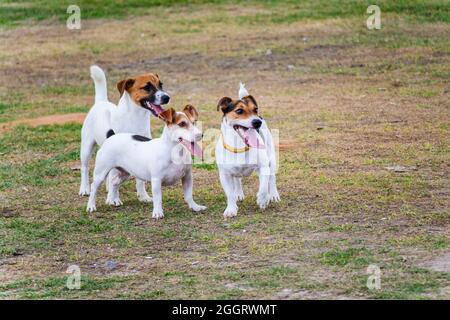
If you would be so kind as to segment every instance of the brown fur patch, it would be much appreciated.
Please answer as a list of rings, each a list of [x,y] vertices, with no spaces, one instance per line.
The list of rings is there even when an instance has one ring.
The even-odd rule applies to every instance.
[[[254,115],[257,115],[258,109],[255,99],[251,96],[247,96],[240,100],[231,100],[231,98],[227,97],[222,98],[219,102],[217,108],[220,108],[224,114],[229,120],[246,119]]]
[[[183,108],[182,112],[185,113],[189,120],[193,123],[198,120],[198,112],[194,106],[188,104]]]
[[[192,122],[187,115],[183,112],[184,113],[177,113],[175,117],[175,120],[174,124],[178,125],[181,127],[185,127],[185,128],[189,127],[189,126]],[[182,124],[185,123],[185,125]]]
[[[160,113],[159,113],[158,117],[164,121],[167,125],[171,125],[171,124],[175,123],[176,119],[176,111],[172,108],[170,108],[166,110]]]
[[[252,95],[249,95],[244,97],[240,100],[242,100],[248,105],[252,105],[257,108],[257,103],[255,99]]]
[[[139,105],[141,100],[148,97],[153,94],[159,89],[161,89],[161,82],[158,75],[150,73],[148,74],[140,75],[135,77],[122,80],[118,82],[117,87],[121,97],[123,93],[126,90],[135,103]],[[143,88],[150,84],[151,91],[149,91]]]

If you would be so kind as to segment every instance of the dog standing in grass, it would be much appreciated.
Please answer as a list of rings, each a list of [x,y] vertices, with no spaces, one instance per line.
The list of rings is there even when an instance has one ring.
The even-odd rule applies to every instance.
[[[168,93],[163,90],[159,75],[150,73],[122,80],[116,84],[121,96],[117,106],[108,101],[106,77],[102,69],[95,65],[90,68],[91,77],[94,81],[95,87],[95,103],[87,115],[82,127],[80,156],[81,162],[81,183],[79,193],[81,195],[90,195],[89,174],[89,161],[94,148],[96,144],[101,146],[107,137],[115,133],[134,133],[146,137],[151,138],[150,123],[150,115],[157,117],[164,109],[160,106],[167,104],[170,99]],[[136,185],[138,200],[145,202],[151,202],[152,198],[146,193],[144,180],[136,179]],[[120,205],[109,191],[108,194],[107,204]],[[108,178],[113,179],[119,172],[113,170]]]
[[[112,200],[120,202],[119,197],[119,185],[131,175],[145,181],[151,181],[153,198],[153,210],[152,217],[156,219],[163,218],[162,195],[162,185],[172,185],[181,180],[184,193],[184,198],[190,209],[198,211],[206,210],[205,206],[198,205],[193,199],[193,191],[192,162],[191,155],[202,157],[202,150],[198,143],[202,138],[202,133],[196,125],[198,114],[196,109],[191,105],[186,105],[182,112],[177,112],[171,108],[160,113],[159,116],[166,124],[161,137],[153,140],[139,135],[121,133],[112,136],[106,140],[97,153],[93,179],[92,188],[87,207],[87,212],[94,212],[96,208],[96,192],[111,170],[116,170],[120,173],[110,180],[110,186],[109,191],[112,195]]]
[[[280,197],[277,189],[275,172],[277,163],[274,142],[265,120],[258,115],[258,106],[254,97],[248,93],[241,82],[239,92],[239,100],[234,100],[228,97],[224,97],[218,102],[217,110],[222,111],[223,115],[221,126],[221,136],[216,145],[216,160],[219,170],[220,180],[227,197],[227,206],[224,212],[224,217],[232,217],[237,215],[238,210],[237,201],[245,199],[241,182],[241,177],[248,176],[255,171],[259,174],[259,189],[257,195],[257,203],[261,209],[265,209],[271,201],[280,201]]]

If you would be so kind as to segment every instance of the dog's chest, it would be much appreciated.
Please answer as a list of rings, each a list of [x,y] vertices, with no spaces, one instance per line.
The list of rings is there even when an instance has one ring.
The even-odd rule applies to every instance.
[[[150,137],[150,117],[147,111],[137,110],[133,111],[135,112],[130,112],[126,113],[120,112],[113,113],[111,116],[111,124],[113,128],[116,133],[135,133],[146,137]]]
[[[185,164],[170,164],[164,172],[164,174],[162,178],[162,185],[172,185],[176,183],[186,175],[188,168],[189,167]]]
[[[226,166],[226,172],[227,170],[229,174],[236,177],[245,177],[251,175],[258,167],[258,165],[254,164],[248,164],[246,165],[241,165],[235,166],[229,165],[231,166]]]

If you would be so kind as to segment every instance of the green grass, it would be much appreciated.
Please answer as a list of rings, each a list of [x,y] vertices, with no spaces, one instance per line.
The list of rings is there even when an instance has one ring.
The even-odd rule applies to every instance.
[[[212,1],[202,0],[189,1],[183,0],[136,0],[126,1],[100,0],[92,1],[88,0],[68,1],[46,0],[16,1],[6,0],[0,6],[0,25],[9,26],[16,26],[27,20],[33,20],[38,21],[48,19],[56,19],[64,22],[69,16],[66,12],[68,5],[75,4],[81,8],[82,19],[103,18],[122,18],[128,15],[148,14],[155,11],[154,7],[170,7],[180,5],[197,5],[209,3],[220,4],[259,4],[270,9],[276,7],[285,7],[290,9],[282,14],[256,14],[251,19],[237,18],[243,23],[290,23],[302,20],[309,19],[343,18],[357,16],[366,16],[366,10],[369,5],[374,4],[379,5],[383,14],[389,13],[404,14],[420,21],[437,22],[450,22],[450,12],[448,0],[423,1],[419,0],[399,0],[395,1],[383,0],[372,1],[360,0],[347,0],[343,1],[337,0],[304,1],[290,0],[275,1],[271,0],[251,1],[227,0],[216,0]]]
[[[84,296],[92,292],[108,290],[122,283],[128,279],[127,277],[116,277],[95,278],[81,276],[80,289],[68,289],[66,285],[68,277],[52,277],[45,279],[29,279],[12,282],[4,285],[0,285],[0,292],[11,291],[18,299],[53,299],[57,297],[61,297],[70,298]]]
[[[206,171],[212,171],[217,170],[217,165],[214,163],[208,163],[204,162],[206,163],[194,163],[193,166],[195,168],[208,170]]]
[[[46,225],[41,222],[30,221],[30,220],[18,217],[19,218],[9,218],[8,220],[0,221],[1,228],[7,232],[2,241],[7,250],[2,255],[17,254],[18,252],[25,253],[29,250],[34,249],[34,250],[48,248],[52,246],[52,241],[57,240],[62,234],[56,224],[50,225]]]
[[[70,85],[65,86],[59,85],[61,86],[53,86],[47,85],[43,87],[42,87],[40,91],[40,93],[44,94],[45,95],[71,95],[75,96],[82,95],[89,95],[91,92],[91,86],[80,85],[76,86],[68,86]]]
[[[78,143],[79,139],[81,126],[77,124],[66,124],[59,126],[42,126],[34,128],[26,126],[20,126],[0,137],[0,153],[8,153],[13,156],[18,156],[25,153],[35,153],[39,154],[23,164],[17,164],[13,162],[3,161],[0,164],[0,190],[4,190],[20,186],[40,186],[61,183],[61,180],[54,179],[71,171],[67,168],[61,167],[61,163],[79,159]]]
[[[410,299],[432,299],[425,294],[432,294],[438,292],[440,287],[439,285],[440,281],[449,281],[450,279],[443,274],[431,275],[429,271],[424,269],[414,270],[416,269],[410,269],[411,273],[415,275],[407,281],[398,283],[393,286],[389,283],[390,279],[382,279],[381,285],[382,287],[380,291],[373,291],[373,297],[377,299],[395,299],[399,300]],[[386,286],[389,288],[382,288]]]
[[[365,265],[369,265],[368,254],[366,249],[362,248],[350,248],[346,249],[341,249],[324,252],[321,256],[321,262],[326,265],[334,266],[343,267],[349,264],[353,264],[359,266]]]

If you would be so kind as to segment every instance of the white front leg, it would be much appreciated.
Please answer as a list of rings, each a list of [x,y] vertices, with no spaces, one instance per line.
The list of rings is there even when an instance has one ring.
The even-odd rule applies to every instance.
[[[152,178],[151,181],[152,186],[153,202],[153,209],[152,218],[157,219],[163,218],[164,217],[162,205],[162,190],[161,185],[162,183],[160,179],[156,178]]]
[[[182,182],[184,194],[184,198],[190,209],[191,209],[196,212],[204,210],[208,207],[202,206],[197,204],[193,199],[193,187],[192,170],[189,170],[186,175],[182,178]]]
[[[270,176],[269,181],[269,195],[270,201],[277,202],[281,201],[280,200],[280,196],[277,189],[276,181],[276,177],[274,174]]]
[[[265,209],[268,205],[270,200],[269,195],[269,186],[270,170],[268,166],[265,166],[260,168],[258,173],[259,175],[259,190],[257,194],[257,203],[261,209]]]
[[[146,191],[145,186],[145,181],[138,179],[136,179],[136,188],[137,192],[138,200],[142,202],[152,202],[152,198],[150,197]]]
[[[235,190],[234,188],[235,192],[238,202],[244,200],[244,194],[242,186],[241,178],[234,178]]]
[[[234,178],[230,175],[220,172],[220,180],[223,188],[226,194],[227,200],[227,207],[224,212],[224,216],[225,218],[237,216],[238,208],[236,203],[237,199],[235,192],[234,182]]]

